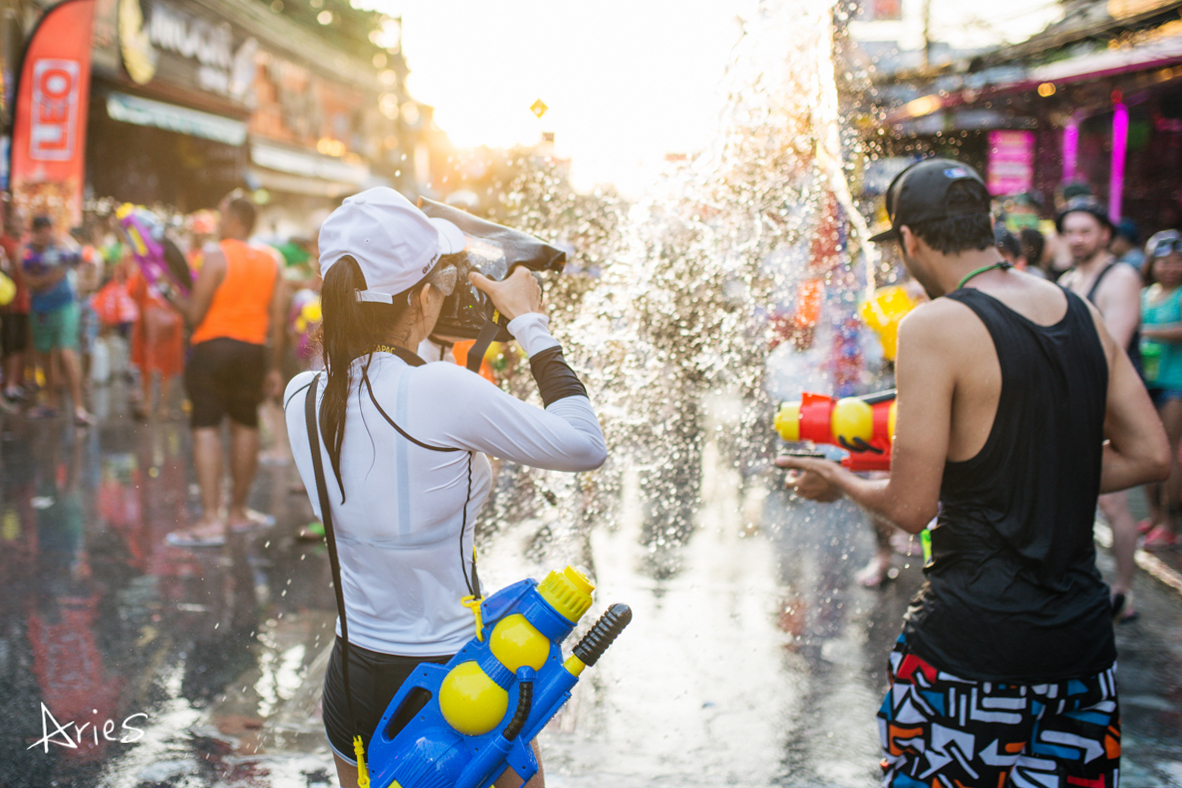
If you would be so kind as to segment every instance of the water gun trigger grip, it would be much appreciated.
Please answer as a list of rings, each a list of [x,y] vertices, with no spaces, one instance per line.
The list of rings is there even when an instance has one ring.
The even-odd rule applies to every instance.
[[[525,741],[523,737],[519,737],[508,752],[505,759],[508,767],[513,769],[522,780],[522,787],[540,770],[529,742]]]
[[[876,447],[870,444],[860,437],[854,437],[848,440],[843,436],[838,436],[839,445],[848,451],[860,453],[868,452],[876,454],[884,454],[883,450]]]

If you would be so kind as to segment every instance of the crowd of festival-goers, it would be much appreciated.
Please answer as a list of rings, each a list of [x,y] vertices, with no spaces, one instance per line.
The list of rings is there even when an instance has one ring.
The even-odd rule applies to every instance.
[[[57,227],[49,215],[22,216],[17,210],[7,210],[0,240],[0,339],[3,387],[0,409],[32,419],[72,418],[80,428],[95,421],[87,405],[89,387],[125,370],[130,380],[131,414],[137,419],[170,418],[170,406],[192,410],[191,398],[174,396],[175,379],[184,376],[197,316],[139,270],[113,212],[88,214],[81,228]],[[1147,550],[1176,549],[1180,543],[1178,519],[1182,505],[1182,466],[1177,459],[1182,436],[1182,234],[1169,227],[1146,236],[1129,218],[1114,222],[1086,184],[1067,184],[1048,206],[1039,194],[1025,193],[997,201],[996,241],[999,253],[1016,267],[1045,277],[1089,298],[1103,314],[1109,329],[1139,365],[1171,441],[1175,463],[1169,481],[1146,491],[1150,517],[1136,523],[1124,492],[1102,497],[1100,507],[1113,529],[1118,571],[1113,590],[1126,593],[1133,579],[1133,553],[1138,543]],[[274,238],[255,233],[253,212],[246,227],[237,227],[241,240],[275,262],[283,325],[276,335],[282,347],[273,362],[285,379],[319,361],[315,338],[319,317],[316,227],[302,237]],[[217,211],[204,210],[185,216],[172,214],[167,222],[197,281],[207,254],[227,242],[225,223]]]

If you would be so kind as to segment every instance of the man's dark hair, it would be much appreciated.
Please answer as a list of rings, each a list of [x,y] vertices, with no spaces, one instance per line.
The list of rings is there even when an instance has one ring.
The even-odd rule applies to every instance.
[[[990,214],[986,211],[977,211],[935,220],[919,222],[910,225],[912,232],[926,243],[933,251],[950,255],[972,250],[984,250],[994,246],[995,242]],[[981,186],[970,182],[958,181],[949,187],[946,198],[947,209],[951,214],[981,205]]]
[[[240,197],[231,200],[228,205],[228,210],[241,225],[245,232],[248,237],[253,231],[256,219],[256,211],[254,205],[249,201]]]
[[[1045,247],[1045,238],[1039,230],[1028,227],[1020,230],[1019,237],[1022,253],[1030,265],[1038,267],[1041,263]]]
[[[1020,243],[1017,237],[1012,233],[1000,222],[995,224],[994,231],[995,245],[1001,251],[1010,255],[1011,257],[1016,258],[1022,255],[1022,251]]]

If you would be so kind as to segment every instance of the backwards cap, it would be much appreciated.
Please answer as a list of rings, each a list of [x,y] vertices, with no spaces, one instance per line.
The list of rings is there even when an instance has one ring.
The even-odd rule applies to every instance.
[[[934,158],[912,164],[893,179],[885,195],[886,210],[891,223],[891,228],[870,238],[875,243],[898,240],[900,226],[990,211],[990,195],[980,175],[970,167],[950,159]],[[964,203],[959,202],[953,210],[947,204],[948,193],[952,185],[959,182],[967,182],[973,185],[977,199]]]

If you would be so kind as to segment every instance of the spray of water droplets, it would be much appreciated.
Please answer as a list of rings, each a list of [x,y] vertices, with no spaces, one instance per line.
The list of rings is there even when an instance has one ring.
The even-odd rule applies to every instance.
[[[509,222],[572,249],[572,273],[550,284],[547,295],[553,326],[573,366],[580,372],[602,419],[610,457],[604,469],[575,478],[523,469],[506,469],[485,519],[486,532],[528,516],[545,523],[536,536],[537,556],[590,564],[586,535],[591,527],[617,524],[626,477],[632,475],[642,509],[641,541],[649,547],[658,574],[676,572],[675,548],[693,531],[701,488],[703,447],[713,440],[724,460],[750,479],[772,455],[771,409],[763,378],[774,327],[771,316],[783,310],[805,276],[814,274],[818,239],[836,252],[824,275],[827,286],[846,293],[851,306],[874,279],[850,265],[852,248],[872,271],[865,221],[854,207],[846,180],[834,69],[834,8],[819,0],[765,0],[744,26],[721,86],[724,97],[717,136],[711,147],[677,166],[642,199],[631,203],[606,190],[583,196],[570,189],[555,160],[532,159],[507,194]],[[708,403],[720,396],[732,405],[727,421],[710,418]]]

